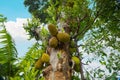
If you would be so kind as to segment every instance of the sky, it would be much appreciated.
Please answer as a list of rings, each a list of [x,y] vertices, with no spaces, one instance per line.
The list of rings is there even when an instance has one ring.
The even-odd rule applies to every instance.
[[[0,14],[2,14],[7,17],[8,20],[12,20],[15,21],[17,17],[18,18],[27,18],[31,17],[31,16],[27,9],[24,5],[23,2],[24,4],[24,0],[9,0],[11,1],[7,0],[0,0]]]
[[[24,5],[24,3],[23,5],[24,0],[0,0],[0,14],[5,15],[3,16],[7,17],[7,22],[5,23],[7,31],[10,33],[13,38],[15,42],[18,53],[18,57],[20,57],[24,56],[26,52],[27,52],[29,47],[33,44],[34,44],[35,41],[34,40],[28,41],[27,38],[28,40],[28,36],[27,34],[23,28],[23,22],[24,24],[27,23],[27,19],[30,18],[31,18],[31,14],[29,13],[27,9]]]

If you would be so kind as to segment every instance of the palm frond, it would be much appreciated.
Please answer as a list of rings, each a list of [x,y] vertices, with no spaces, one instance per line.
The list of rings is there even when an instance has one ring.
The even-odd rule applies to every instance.
[[[5,27],[6,26],[2,26],[1,25],[2,29],[0,32],[0,43],[2,46],[2,48],[0,48],[0,52],[4,50],[4,53],[8,54],[8,57],[15,57],[13,58],[17,57],[17,53],[18,55],[16,48],[15,49],[15,44],[11,36],[7,31]]]
[[[12,68],[13,64],[17,57],[18,52],[17,52],[14,41],[11,36],[6,29],[5,25],[4,24],[4,23],[6,19],[4,18],[2,17],[4,16],[0,16],[0,65],[2,65],[2,67],[0,67],[0,75],[4,76],[4,77],[8,76],[8,79],[10,75],[11,77]]]

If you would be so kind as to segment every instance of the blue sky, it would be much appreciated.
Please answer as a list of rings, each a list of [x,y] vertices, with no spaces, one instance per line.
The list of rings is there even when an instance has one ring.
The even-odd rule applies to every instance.
[[[24,0],[0,0],[0,14],[2,14],[7,17],[8,20],[16,20],[17,17],[26,18],[30,17],[31,16],[27,9],[24,5],[24,3],[23,5]]]
[[[10,33],[14,40],[15,41],[17,50],[19,54],[18,56],[20,57],[24,56],[27,51],[28,51],[28,47],[30,47],[35,41],[33,40],[29,41],[27,40],[28,38],[24,29],[23,28],[23,23],[27,22],[27,18],[31,18],[31,14],[29,13],[27,9],[24,5],[23,2],[24,4],[24,0],[0,0],[0,14],[3,14],[6,18],[7,16],[7,23],[5,24],[8,31]]]

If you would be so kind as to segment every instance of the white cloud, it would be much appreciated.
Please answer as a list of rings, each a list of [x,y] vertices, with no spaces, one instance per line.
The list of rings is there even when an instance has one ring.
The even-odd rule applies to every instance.
[[[18,56],[21,57],[25,55],[28,50],[28,47],[32,46],[33,43],[34,45],[35,40],[34,39],[29,41],[28,39],[27,41],[28,37],[28,36],[26,32],[23,27],[23,24],[27,23],[27,18],[17,18],[16,21],[9,21],[5,23],[5,25],[7,30],[11,35],[15,42],[18,53]]]
[[[24,40],[28,38],[28,36],[23,27],[23,24],[27,23],[27,18],[17,18],[16,21],[9,21],[5,23],[6,28],[9,33],[11,34],[14,39],[17,39]]]

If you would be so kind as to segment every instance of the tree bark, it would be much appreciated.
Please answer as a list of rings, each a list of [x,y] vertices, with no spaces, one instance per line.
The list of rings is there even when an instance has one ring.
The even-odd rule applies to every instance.
[[[51,51],[48,52],[50,56],[53,54],[53,53],[58,55],[59,52],[60,54],[60,58],[58,58],[57,67],[56,65],[56,70],[53,70],[52,63],[50,63],[52,64],[43,70],[43,71],[45,79],[46,80],[71,80],[72,74],[72,70],[69,64],[70,60],[69,46],[69,42],[65,42],[67,43],[60,43],[60,44],[57,49],[53,48],[49,49]],[[65,31],[65,32],[69,34],[70,32],[70,31],[69,27],[66,23],[63,27]],[[55,59],[54,62],[56,62]],[[57,57],[59,56],[54,56]]]
[[[59,58],[56,68],[55,72],[53,69],[52,64],[47,67],[43,70],[43,75],[45,78],[45,80],[71,80],[71,67],[70,69],[68,58],[68,54],[65,52],[67,51],[63,51],[61,54],[61,56],[63,57]],[[51,55],[52,50],[50,53]],[[55,50],[53,49],[52,49],[53,51]],[[57,52],[56,54],[58,54]],[[59,50],[58,49],[58,51],[59,51]]]

